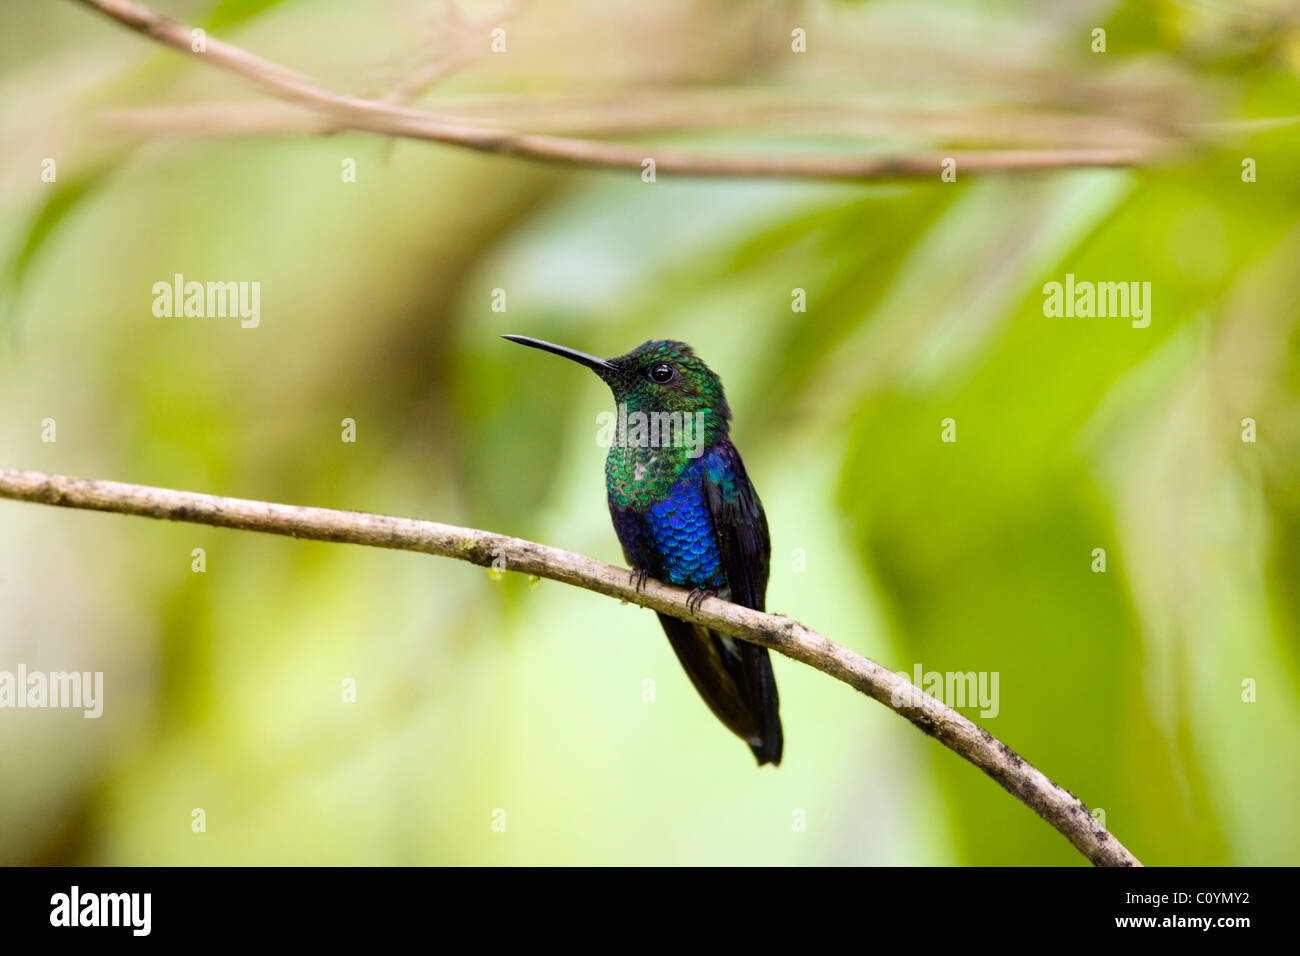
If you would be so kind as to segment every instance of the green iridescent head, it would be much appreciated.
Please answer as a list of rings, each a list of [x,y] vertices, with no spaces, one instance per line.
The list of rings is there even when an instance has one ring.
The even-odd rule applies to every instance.
[[[648,341],[623,355],[608,359],[602,359],[561,346],[524,336],[504,335],[506,339],[564,357],[590,368],[609,385],[618,405],[626,405],[629,412],[677,412],[686,414],[703,413],[710,431],[716,434],[725,434],[731,413],[727,404],[720,379],[685,343],[673,341]]]

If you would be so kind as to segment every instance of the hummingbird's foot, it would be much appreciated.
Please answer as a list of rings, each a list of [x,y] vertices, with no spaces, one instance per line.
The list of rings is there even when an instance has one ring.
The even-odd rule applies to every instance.
[[[687,603],[688,610],[692,613],[697,613],[703,602],[707,598],[716,596],[716,591],[711,589],[699,588],[693,588],[688,596]]]
[[[629,584],[633,585],[636,592],[642,591],[648,576],[648,571],[645,569],[632,569],[629,578]]]

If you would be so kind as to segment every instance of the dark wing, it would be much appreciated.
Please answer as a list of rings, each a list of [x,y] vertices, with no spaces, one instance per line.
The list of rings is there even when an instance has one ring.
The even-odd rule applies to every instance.
[[[702,471],[702,489],[713,523],[722,567],[732,602],[763,611],[770,566],[770,540],[766,517],[737,450],[726,439],[712,449]],[[779,699],[767,648],[741,641],[734,641],[711,633],[711,645],[723,644],[722,651],[735,662],[728,669],[734,674],[752,726],[757,732],[758,742],[750,741],[758,762],[779,764],[783,748],[783,734],[779,716]]]
[[[770,566],[770,542],[767,522],[762,506],[745,470],[742,459],[730,441],[724,440],[712,450],[702,474],[703,493],[713,521],[719,548],[722,567],[734,602],[758,610],[764,610],[766,589]]]

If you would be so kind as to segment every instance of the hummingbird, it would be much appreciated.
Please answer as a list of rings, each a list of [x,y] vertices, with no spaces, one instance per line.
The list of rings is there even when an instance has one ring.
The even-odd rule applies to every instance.
[[[605,469],[608,505],[614,527],[638,590],[649,577],[692,591],[688,604],[695,609],[710,595],[763,611],[770,564],[770,540],[766,516],[740,456],[729,437],[730,412],[719,377],[684,342],[648,341],[622,356],[605,359],[527,336],[503,335],[505,339],[566,358],[594,371],[612,390],[618,411],[618,428],[608,452]],[[777,689],[767,649],[661,613],[657,617],[692,684],[716,717],[749,745],[759,765],[780,763],[784,746]]]

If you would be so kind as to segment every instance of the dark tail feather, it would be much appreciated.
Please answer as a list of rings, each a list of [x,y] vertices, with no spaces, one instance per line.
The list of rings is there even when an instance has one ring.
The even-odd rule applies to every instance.
[[[781,762],[783,750],[783,731],[779,714],[779,698],[769,654],[767,648],[745,642],[737,642],[742,655],[747,685],[757,705],[762,727],[762,745],[751,747],[760,766],[766,763],[777,765]]]
[[[720,721],[749,745],[759,764],[780,764],[783,747],[783,735],[779,715],[779,699],[767,649],[738,640],[730,642],[707,628],[660,614],[660,621],[678,658],[697,691]]]

